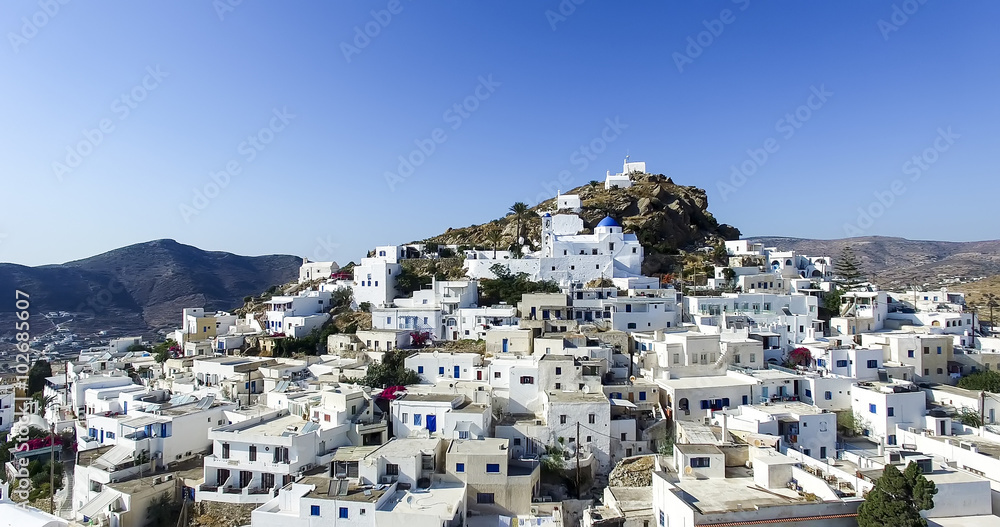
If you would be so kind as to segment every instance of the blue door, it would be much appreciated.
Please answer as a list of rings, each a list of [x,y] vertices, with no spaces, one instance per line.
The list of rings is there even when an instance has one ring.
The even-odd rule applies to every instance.
[[[128,405],[127,401],[123,401],[123,414],[127,414]]]
[[[454,366],[454,378],[456,378],[456,379],[460,378],[460,366]]]
[[[100,442],[103,443],[105,435],[104,436],[104,431],[102,428],[100,431]]]
[[[768,398],[768,387],[766,386],[762,386],[761,389],[761,395],[762,399],[767,400]]]
[[[504,338],[503,340],[502,338],[502,350],[504,353],[508,352],[508,339]]]
[[[436,431],[436,415],[428,414],[426,417],[426,427],[428,431],[432,433]]]

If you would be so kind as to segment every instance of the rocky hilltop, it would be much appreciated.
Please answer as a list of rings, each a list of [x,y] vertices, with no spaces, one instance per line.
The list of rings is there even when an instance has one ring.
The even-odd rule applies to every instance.
[[[626,233],[634,233],[647,250],[642,272],[649,274],[675,272],[681,252],[721,241],[739,239],[740,231],[734,227],[719,223],[708,210],[708,200],[705,190],[696,187],[677,185],[669,177],[653,174],[633,174],[633,187],[605,189],[603,182],[593,182],[566,192],[580,196],[583,208],[580,213],[588,234],[605,216],[611,216],[621,224]],[[501,218],[484,224],[449,229],[442,234],[422,241],[426,243],[451,244],[493,248],[489,235],[492,230],[499,229],[502,234],[499,249],[505,249],[515,244],[517,220],[515,215],[509,214]],[[525,243],[537,250],[540,239],[540,222],[537,216],[544,212],[556,212],[556,197],[530,208],[522,227]]]

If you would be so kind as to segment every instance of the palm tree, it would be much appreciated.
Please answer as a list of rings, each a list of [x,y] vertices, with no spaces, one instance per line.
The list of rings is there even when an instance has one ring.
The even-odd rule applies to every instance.
[[[529,212],[529,208],[527,204],[523,202],[517,202],[511,206],[509,210],[514,216],[516,221],[516,231],[515,236],[517,245],[521,245],[521,229],[522,221],[528,217]]]
[[[496,259],[496,254],[498,245],[502,242],[503,234],[501,230],[498,226],[493,226],[486,234],[486,241],[492,245],[493,249],[493,259]]]

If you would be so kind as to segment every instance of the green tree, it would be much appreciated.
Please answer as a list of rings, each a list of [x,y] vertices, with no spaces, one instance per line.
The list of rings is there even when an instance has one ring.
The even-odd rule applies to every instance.
[[[493,259],[496,259],[497,250],[499,245],[503,242],[503,235],[502,231],[499,227],[495,226],[487,230],[486,237],[486,241],[492,246],[493,252]]]
[[[425,285],[431,283],[431,276],[422,275],[415,272],[415,271],[404,265],[396,278],[396,283],[395,287],[399,296],[408,297],[415,291],[419,290]]]
[[[867,495],[863,504],[859,507],[857,520],[859,527],[881,527],[889,525],[903,527],[921,527],[927,525],[927,521],[920,516],[920,511],[932,509],[934,505],[933,497],[937,492],[935,484],[924,477],[918,464],[911,462],[902,473],[893,465],[886,465],[881,476]]]
[[[958,418],[961,423],[967,426],[975,427],[979,427],[983,424],[979,413],[967,407],[963,407],[958,414]]]
[[[52,372],[51,365],[46,360],[37,360],[31,367],[28,373],[27,390],[29,397],[35,394],[43,391],[45,383],[47,377],[52,377]]]
[[[505,266],[499,263],[491,266],[490,270],[497,278],[480,280],[480,305],[488,306],[501,302],[514,306],[526,293],[556,293],[561,291],[555,282],[547,281],[530,281],[526,272],[514,274]]]
[[[1000,393],[1000,372],[992,370],[986,370],[984,371],[977,371],[959,379],[958,386],[965,389],[980,391],[984,390],[993,393]]]
[[[156,361],[161,364],[171,357],[171,349],[176,347],[176,342],[171,339],[167,339],[167,340],[154,346],[153,350],[152,350]]]
[[[834,288],[833,290],[825,295],[823,300],[824,302],[823,306],[827,310],[832,313],[832,316],[839,316],[841,308],[841,300],[843,293],[842,289]]]
[[[381,362],[373,362],[368,368],[364,377],[358,383],[375,388],[381,388],[391,386],[404,386],[419,383],[420,379],[418,374],[411,369],[406,368],[404,362],[409,352],[403,350],[392,350],[385,353]]]
[[[155,499],[150,505],[147,510],[147,525],[155,527],[172,527],[176,525],[181,511],[181,504],[172,499],[165,491],[161,496]]]
[[[728,265],[729,259],[729,255],[724,243],[721,242],[713,248],[712,256],[712,260],[714,264],[721,265]]]
[[[516,222],[515,243],[519,248],[522,245],[520,241],[522,234],[522,224],[524,220],[528,218],[530,214],[530,210],[527,204],[522,202],[517,202],[511,206],[509,210],[514,217]]]
[[[856,255],[851,247],[847,246],[842,250],[839,258],[835,261],[834,270],[836,277],[835,283],[849,290],[862,282],[863,272],[861,265]]]

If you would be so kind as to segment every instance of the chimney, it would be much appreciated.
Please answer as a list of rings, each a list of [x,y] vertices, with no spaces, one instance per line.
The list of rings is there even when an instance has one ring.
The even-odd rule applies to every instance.
[[[728,415],[724,412],[721,413],[722,419],[721,417],[722,435],[722,442],[727,444],[728,440]]]

